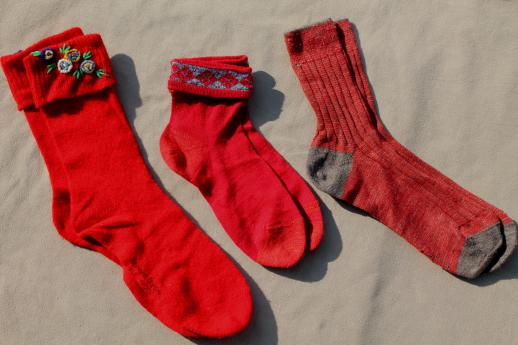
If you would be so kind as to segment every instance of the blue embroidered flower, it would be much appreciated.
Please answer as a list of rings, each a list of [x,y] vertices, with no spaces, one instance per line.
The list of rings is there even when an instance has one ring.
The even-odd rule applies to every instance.
[[[69,73],[72,69],[73,65],[71,61],[65,58],[58,60],[57,67],[59,72],[64,74]]]
[[[65,52],[64,57],[71,61],[72,62],[78,62],[81,58],[81,53],[76,49],[70,49]]]
[[[50,62],[55,58],[55,54],[54,50],[49,48],[45,48],[40,51],[34,51],[30,54],[36,57],[40,57],[44,62]]]
[[[88,59],[83,61],[80,66],[80,69],[83,73],[90,74],[94,72],[96,68],[96,63],[95,65],[94,61]]]
[[[54,60],[55,56],[55,54],[54,50],[49,48],[46,48],[41,51],[41,55],[40,56],[42,60],[46,62],[50,62]]]

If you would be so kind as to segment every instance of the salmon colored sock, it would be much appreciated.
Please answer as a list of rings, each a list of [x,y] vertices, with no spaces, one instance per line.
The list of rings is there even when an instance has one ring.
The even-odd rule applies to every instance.
[[[116,94],[109,58],[99,35],[88,35],[67,39],[70,32],[61,37],[51,37],[22,52],[2,58],[2,65],[18,107],[24,110],[49,168],[53,189],[53,207],[54,223],[62,235],[74,243],[102,252],[123,267],[125,282],[142,305],[165,324],[176,331],[187,336],[223,337],[234,334],[244,328],[250,320],[252,306],[249,288],[243,276],[221,250],[201,232],[159,188],[147,170]],[[66,56],[71,60],[51,66],[58,58],[45,61],[40,56],[50,56],[49,49],[59,58]],[[72,34],[82,34],[78,28]],[[40,54],[30,54],[32,48]]]
[[[226,231],[237,245],[251,258],[264,266],[277,267],[291,267],[300,260],[305,251],[306,239],[304,219],[290,195],[272,170],[258,154],[244,133],[243,126],[249,120],[247,110],[247,99],[251,96],[252,82],[251,68],[205,59],[173,59],[169,86],[172,96],[172,108],[170,122],[162,134],[160,145],[163,158],[173,170],[196,186],[207,200]]]
[[[308,248],[311,252],[316,249],[320,243],[322,239],[324,231],[324,225],[319,202],[311,187],[307,183],[297,172],[254,127],[251,121],[245,121],[243,125],[244,132],[259,155],[270,167],[281,181],[296,204],[300,212],[304,216],[306,227],[306,232],[308,239]],[[198,60],[217,62],[242,66],[248,66],[248,59],[244,54],[237,56],[219,56],[198,58]]]
[[[389,227],[436,263],[448,271],[467,278],[474,278],[483,272],[491,263],[502,244],[499,219],[489,211],[472,218],[467,217],[456,209],[452,199],[438,199],[423,185],[421,177],[398,166],[392,151],[388,149],[384,138],[379,132],[365,105],[361,101],[361,95],[354,85],[334,22],[329,21],[286,34],[286,41],[293,68],[317,116],[317,133],[312,142],[308,160],[308,172],[315,185],[331,195],[363,210]]]
[[[394,151],[399,155],[404,164],[410,163],[415,169],[415,173],[423,175],[431,189],[434,193],[454,198],[456,204],[459,208],[467,211],[471,216],[475,216],[489,209],[499,218],[502,224],[501,231],[504,237],[504,244],[502,252],[498,257],[494,264],[489,268],[491,272],[501,267],[504,263],[508,261],[516,249],[517,245],[517,234],[518,226],[505,212],[486,202],[460,186],[414,154],[392,137],[388,130],[383,126],[376,108],[368,77],[364,69],[355,33],[352,28],[352,24],[347,20],[341,20],[337,22],[337,27],[353,76],[353,80],[358,89],[361,94],[363,102],[368,106],[368,109],[375,118],[378,129],[388,142],[393,145]]]

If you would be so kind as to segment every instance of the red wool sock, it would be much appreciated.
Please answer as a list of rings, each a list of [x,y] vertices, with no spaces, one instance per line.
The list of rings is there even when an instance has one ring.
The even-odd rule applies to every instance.
[[[35,44],[24,51],[8,56],[2,57],[2,64],[15,99],[18,104],[18,109],[23,110],[46,164],[52,187],[52,211],[54,224],[59,233],[67,240],[79,246],[94,250],[102,251],[102,247],[96,245],[78,237],[71,229],[67,229],[65,225],[70,213],[70,193],[68,189],[68,182],[57,151],[52,140],[45,121],[41,121],[38,117],[41,116],[39,110],[33,107],[33,102],[23,63],[23,57],[33,51],[38,51],[45,48],[50,45],[61,43],[69,39],[83,35],[81,28],[72,28],[64,32],[47,38]]]
[[[505,212],[486,202],[460,186],[414,154],[396,140],[393,137],[383,125],[376,108],[367,75],[363,66],[356,37],[351,24],[348,20],[337,21],[337,29],[348,60],[348,65],[353,76],[353,80],[361,95],[363,103],[368,106],[368,110],[376,120],[376,126],[381,135],[393,146],[393,150],[406,167],[409,162],[415,173],[421,175],[425,182],[436,195],[441,195],[446,199],[453,198],[457,208],[469,216],[473,217],[490,209],[499,219],[502,224],[501,231],[504,237],[504,243],[502,252],[491,266],[489,271],[494,271],[507,262],[516,249],[518,226]]]
[[[22,52],[2,58],[2,64],[18,107],[24,110],[49,168],[53,189],[53,209],[54,221],[61,234],[72,242],[102,252],[123,267],[125,282],[142,305],[169,327],[187,336],[203,336],[222,337],[236,333],[248,324],[251,314],[250,291],[242,275],[221,250],[200,231],[185,215],[158,187],[147,170],[116,94],[109,58],[98,34],[66,39],[82,32],[78,28],[47,39]],[[66,40],[64,46],[56,42]],[[65,56],[67,61],[57,60]]]
[[[106,249],[97,243],[84,239],[77,233],[70,222],[70,213],[71,207],[70,192],[66,172],[59,156],[59,152],[52,139],[52,134],[49,130],[46,121],[42,121],[41,116],[45,116],[34,106],[22,58],[34,51],[38,51],[51,45],[62,44],[68,40],[83,35],[81,28],[73,28],[61,33],[47,38],[16,54],[2,58],[2,64],[15,99],[17,101],[19,110],[23,110],[47,167],[52,188],[52,216],[55,227],[62,237],[75,245],[102,253],[117,264],[117,258]],[[132,274],[128,273],[124,276],[126,282],[132,291],[141,295],[145,293],[135,280]],[[194,337],[199,335],[179,327],[178,331],[185,336]]]
[[[254,127],[251,121],[246,120],[243,125],[244,132],[254,148],[260,156],[270,167],[281,181],[294,201],[305,220],[306,228],[306,232],[308,239],[308,248],[311,252],[316,249],[320,243],[322,239],[324,231],[324,225],[319,202],[313,191],[306,182],[297,172]],[[241,66],[248,66],[248,58],[244,55],[238,56],[225,56],[196,58],[202,61],[210,61]]]
[[[423,185],[422,178],[398,166],[392,151],[388,149],[385,139],[379,132],[365,105],[361,101],[361,95],[354,85],[334,22],[328,22],[286,34],[286,42],[294,69],[306,95],[317,115],[317,133],[313,141],[308,160],[308,171],[313,181],[318,188],[367,212],[399,234],[433,261],[450,272],[469,278],[475,278],[490,265],[502,244],[499,219],[490,210],[471,218],[458,212],[452,199],[438,199]]]
[[[252,82],[251,69],[245,66],[233,65],[211,60],[194,58],[173,60],[169,85],[172,95],[172,109],[170,122],[162,134],[160,145],[163,157],[172,169],[197,187],[209,203],[226,231],[237,245],[251,258],[262,265],[273,267],[290,267],[297,263],[304,253],[306,240],[304,219],[293,200],[278,178],[253,147],[244,132],[243,126],[248,120],[246,101],[251,95]]]

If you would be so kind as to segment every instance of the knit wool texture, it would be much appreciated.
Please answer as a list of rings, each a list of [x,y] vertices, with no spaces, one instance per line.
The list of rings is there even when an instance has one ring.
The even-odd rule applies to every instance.
[[[407,168],[410,163],[403,164],[400,158],[378,128],[382,125],[377,117],[370,113],[354,80],[354,75],[338,33],[335,23],[329,21],[286,34],[286,41],[293,68],[309,101],[317,116],[317,132],[312,142],[308,163],[308,171],[315,185],[324,191],[365,211],[399,234],[433,261],[448,271],[469,278],[477,277],[489,266],[500,252],[503,242],[500,219],[488,208],[473,216],[458,211],[454,196],[445,195],[438,199],[421,175]]]
[[[151,313],[170,328],[186,336],[224,337],[238,333],[250,322],[252,310],[250,290],[243,276],[222,250],[200,231],[178,206],[163,193],[151,176],[144,162],[115,90],[115,80],[108,55],[99,35],[84,35],[78,27],[45,39],[18,53],[1,58],[2,66],[19,109],[24,111],[48,168],[53,190],[53,219],[57,229],[64,238],[77,245],[98,251],[121,266],[125,282],[138,301]],[[93,61],[109,76],[84,75],[78,79],[55,70],[50,73],[40,59],[31,55],[32,51],[50,47],[56,52],[65,44],[82,52],[91,52]]]
[[[236,244],[253,260],[265,266],[274,267],[292,267],[304,256],[308,236],[310,244],[308,249],[316,248],[322,236],[322,222],[317,200],[299,176],[266,145],[255,134],[248,115],[247,102],[252,92],[252,69],[246,65],[246,56],[214,57],[179,59],[172,60],[169,86],[172,97],[172,104],[170,121],[162,134],[160,145],[163,158],[173,170],[197,187],[208,202],[225,230]],[[294,192],[290,193],[276,171],[274,165],[280,167]],[[247,134],[249,132],[269,159],[263,158]]]

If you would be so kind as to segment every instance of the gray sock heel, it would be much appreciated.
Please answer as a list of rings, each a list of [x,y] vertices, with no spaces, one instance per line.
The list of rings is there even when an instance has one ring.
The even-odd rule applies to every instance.
[[[344,186],[351,171],[353,158],[352,154],[330,150],[325,148],[311,147],[309,151],[307,162],[307,168],[308,174],[316,187],[334,197],[339,198],[341,197],[344,191]]]

